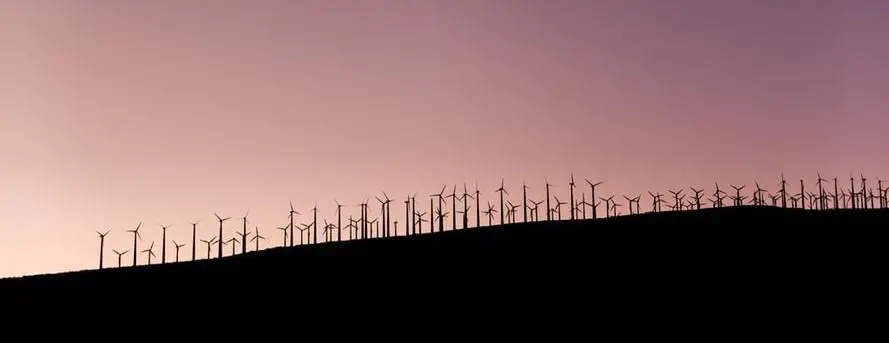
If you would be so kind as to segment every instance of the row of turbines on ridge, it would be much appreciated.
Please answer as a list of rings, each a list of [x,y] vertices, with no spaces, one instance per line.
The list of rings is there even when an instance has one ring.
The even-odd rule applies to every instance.
[[[418,209],[416,195],[409,195],[404,199],[405,219],[401,236],[436,233],[435,224],[439,224],[437,232],[446,232],[446,217],[451,216],[450,230],[470,229],[470,198],[475,201],[475,228],[482,228],[482,213],[487,217],[487,226],[494,225],[495,214],[499,214],[499,225],[517,223],[518,208],[522,209],[522,222],[540,222],[539,206],[545,204],[545,221],[562,221],[562,205],[568,205],[568,220],[598,219],[598,207],[604,203],[606,218],[623,214],[617,208],[626,206],[630,215],[643,213],[640,205],[642,195],[630,196],[622,195],[627,205],[614,201],[615,195],[596,198],[596,187],[604,183],[583,179],[589,186],[591,203],[587,201],[586,192],[581,192],[580,202],[575,197],[576,184],[572,173],[569,182],[569,201],[563,201],[551,192],[552,184],[545,180],[546,199],[537,201],[528,198],[527,191],[530,187],[523,182],[521,204],[515,204],[503,195],[509,196],[504,180],[494,192],[499,193],[499,210],[488,201],[486,210],[481,211],[480,192],[477,185],[474,192],[469,192],[465,184],[462,194],[457,193],[457,185],[448,195],[446,185],[437,193],[429,195],[429,212],[422,212]],[[883,189],[882,180],[878,180],[876,192],[867,186],[867,179],[862,174],[859,179],[850,176],[848,189],[840,187],[838,179],[832,177],[832,192],[829,181],[817,173],[816,188],[811,191],[806,191],[804,179],[799,179],[799,192],[788,194],[791,184],[782,176],[774,194],[755,183],[751,196],[742,195],[746,185],[729,185],[732,193],[725,192],[716,182],[713,193],[704,198],[704,189],[689,187],[690,193],[685,194],[685,189],[669,190],[672,202],[662,199],[666,194],[647,192],[651,198],[650,212],[662,212],[664,203],[671,211],[698,210],[710,205],[713,209],[727,206],[725,199],[731,200],[731,206],[771,206],[819,210],[885,208],[889,207],[889,186]],[[380,217],[369,219],[369,198],[354,206],[361,207],[358,219],[350,215],[346,226],[342,225],[342,205],[336,200],[336,223],[329,223],[323,218],[322,234],[325,242],[343,241],[343,231],[347,234],[346,240],[358,240],[399,236],[398,220],[392,221],[390,204],[394,201],[384,191],[382,197],[374,196],[380,205]],[[217,235],[206,239],[198,239],[197,227],[200,221],[190,222],[192,230],[191,249],[191,261],[197,260],[197,241],[207,245],[207,259],[211,259],[213,244],[217,246],[217,258],[223,258],[224,244],[232,247],[231,254],[244,253],[248,252],[248,241],[254,244],[254,251],[261,250],[260,242],[268,238],[261,235],[258,225],[251,232],[247,226],[248,211],[241,219],[241,230],[226,240],[222,239],[224,223],[232,218],[213,213],[219,223]],[[288,215],[289,223],[277,228],[283,235],[282,247],[318,243],[318,205],[311,208],[311,222],[295,224],[295,215],[303,215],[295,210],[291,201]],[[148,249],[138,250],[142,222],[127,232],[133,234],[133,250],[111,250],[116,254],[118,267],[122,267],[123,256],[132,251],[132,266],[138,265],[138,252],[146,254],[148,265],[155,257],[153,240]],[[161,225],[161,264],[167,263],[167,231],[171,226]],[[104,269],[104,239],[111,231],[99,232],[99,269]],[[175,251],[175,262],[180,262],[180,249],[188,245],[171,240]],[[446,212],[446,200],[450,198],[451,210]],[[299,241],[294,241],[294,230],[299,231]],[[461,225],[458,229],[457,214],[461,215]],[[429,231],[424,231],[423,223],[429,223]],[[457,205],[458,201],[462,203],[461,209]]]

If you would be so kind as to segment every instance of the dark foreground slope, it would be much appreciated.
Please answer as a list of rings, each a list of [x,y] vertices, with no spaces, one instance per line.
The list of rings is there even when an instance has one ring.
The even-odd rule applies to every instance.
[[[886,242],[884,233],[889,225],[889,210],[867,210],[808,211],[787,209],[742,207],[626,216],[608,219],[516,224],[406,237],[322,244],[290,248],[277,248],[217,259],[162,265],[140,266],[33,276],[0,280],[0,289],[24,289],[108,290],[139,289],[188,291],[209,290],[263,291],[270,299],[288,289],[310,289],[304,295],[310,299],[327,290],[355,295],[377,292],[407,295],[437,289],[491,291],[493,286],[525,291],[543,287],[551,291],[567,292],[597,285],[623,291],[709,285],[726,285],[758,287],[784,281],[826,277],[819,282],[835,282],[837,277],[853,280],[875,270]]]

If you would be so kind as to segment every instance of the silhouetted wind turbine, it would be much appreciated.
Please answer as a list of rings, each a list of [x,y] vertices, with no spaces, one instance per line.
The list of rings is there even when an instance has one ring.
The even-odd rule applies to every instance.
[[[176,250],[175,258],[175,262],[179,262],[179,252],[181,247],[185,246],[185,244],[179,244],[174,240],[173,239],[174,246]]]
[[[202,242],[207,244],[207,259],[210,259],[211,257],[211,252],[212,244],[216,243],[217,238],[215,236],[210,240],[199,240]]]
[[[586,208],[587,206],[591,206],[593,205],[585,201],[585,193],[582,192],[582,200],[579,204],[580,209],[581,211],[581,215],[582,219],[586,219]]]
[[[223,243],[226,245],[229,245],[229,243],[232,247],[232,252],[231,256],[234,256],[236,253],[236,247],[238,242],[239,244],[239,240],[235,237],[232,237]]]
[[[553,220],[552,219],[552,218],[550,210],[551,209],[550,202],[550,188],[552,185],[548,182],[548,178],[545,178],[545,184],[546,200],[545,198],[546,205],[547,221]]]
[[[595,192],[595,187],[602,184],[603,182],[594,183],[590,181],[587,179],[584,180],[590,185],[591,189],[591,200],[596,201]],[[595,206],[592,206],[592,217],[593,219],[597,219],[597,212]]]
[[[501,183],[501,187],[495,191],[500,193],[500,224],[503,225],[504,223],[504,202],[503,195],[505,192],[508,196],[509,194],[505,188],[504,181],[502,178]]]
[[[251,235],[253,233],[249,232],[246,232],[242,233],[235,233],[241,237],[239,241],[241,242],[242,246],[242,254],[247,252],[246,247],[247,237]],[[234,248],[233,246],[233,250],[234,252]]]
[[[802,209],[805,209],[805,198],[806,194],[804,186],[804,180],[802,179],[800,179],[800,186],[801,188],[800,193],[799,193],[802,201],[801,202]]]
[[[510,202],[512,201],[507,200],[507,204],[508,208],[507,212],[507,221],[510,223],[515,223],[516,219],[515,218],[516,214],[516,210],[519,206],[520,205],[515,205]]]
[[[765,189],[761,188],[761,187],[756,180],[755,182],[756,190],[755,189],[754,198],[754,205],[759,206],[765,205],[764,204],[764,200],[763,195],[762,193],[766,191]]]
[[[862,208],[867,210],[867,201],[866,197],[867,195],[866,191],[867,189],[866,184],[866,180],[867,180],[863,175],[863,173],[859,173],[862,181],[861,199],[862,199],[861,203],[863,204]]]
[[[165,226],[161,225],[162,231],[162,264],[165,264],[165,257],[166,255],[165,251],[166,243],[166,230],[172,226]]]
[[[317,244],[317,204],[316,202],[312,209],[313,213],[313,224],[312,222],[313,230],[313,244]]]
[[[426,215],[426,212],[421,213],[417,212],[415,212],[416,221],[418,221],[414,224],[418,224],[418,233],[422,235],[422,222],[426,222],[429,221],[422,218]]]
[[[632,215],[633,213],[633,205],[632,207],[633,202],[633,198],[627,197],[626,195],[622,195],[623,198],[627,201],[628,201],[629,214]]]
[[[493,206],[489,201],[488,204],[488,210],[481,212],[487,215],[489,220],[488,226],[490,226],[492,225],[493,215],[494,212],[497,212],[497,210],[493,208]]]
[[[571,220],[575,220],[575,216],[574,193],[575,183],[574,179],[573,174],[572,172],[570,175],[569,189],[570,193],[570,200],[569,198],[570,204],[571,213],[570,218]]]
[[[196,225],[200,222],[198,221],[189,223],[192,224],[193,228],[193,232],[192,249],[192,261],[196,260]]]
[[[480,216],[481,212],[480,207],[480,190],[479,190],[477,182],[476,182],[475,186],[475,190],[476,210],[476,214],[477,224],[476,228],[480,227]]]
[[[653,193],[649,190],[648,192],[652,198],[652,212],[656,213],[660,211],[660,204],[662,203],[661,196],[663,195],[658,192],[657,194]]]
[[[887,204],[886,194],[888,189],[889,191],[889,187],[888,186],[885,190],[882,186],[882,180],[878,178],[878,191],[880,199],[880,207],[881,209],[886,208]]]
[[[218,214],[214,213],[219,222],[218,246],[218,258],[221,258],[223,255],[223,232],[222,234],[223,226],[223,222],[227,220],[231,219],[231,217],[221,218]]]
[[[736,190],[735,205],[735,206],[739,206],[743,205],[742,202],[740,192],[742,190],[747,186],[743,185],[739,187],[730,184],[730,188],[731,187]]]
[[[532,200],[528,200],[533,204],[532,210],[531,208],[532,216],[532,220],[535,221],[539,221],[539,213],[538,209],[539,205],[543,203],[545,201],[540,201],[536,202]]]
[[[430,196],[432,201],[432,197],[438,197],[439,201],[439,205],[438,207],[440,208],[444,205],[442,205],[444,194],[445,188],[446,190],[446,184],[438,194],[431,194]],[[439,232],[443,231],[443,226],[444,228],[443,222],[439,221],[439,227],[440,225]],[[434,216],[435,211],[431,207],[430,217]],[[434,226],[434,222],[432,222],[433,228]]]
[[[290,207],[289,216],[290,224],[289,222],[290,238],[290,246],[292,247],[294,243],[293,240],[293,234],[294,224],[293,220],[294,218],[294,214],[300,215],[300,213],[296,211],[295,211],[291,200],[290,203]],[[301,238],[302,240],[302,236],[301,234]],[[286,241],[285,244],[286,246]]]
[[[266,239],[265,237],[260,235],[258,228],[258,226],[256,226],[253,238],[250,240],[255,241],[255,251],[259,251],[260,245],[260,240],[262,240]]]
[[[820,172],[816,172],[817,176],[817,184],[819,191],[819,208],[820,210],[824,210],[826,206],[825,202],[824,191],[822,183],[823,182],[828,181],[821,177]]]
[[[247,222],[247,218],[249,214],[249,208],[247,212],[246,212],[244,217],[242,217],[243,223],[243,227],[241,235],[240,233],[241,239],[240,239],[242,246],[242,254],[246,253],[247,245],[247,237],[250,233],[247,232],[246,226]],[[234,255],[234,251],[233,254],[231,255]]]
[[[727,194],[719,188],[718,182],[714,182],[715,184],[716,191],[714,193],[719,208],[723,207],[723,200]]]
[[[523,186],[522,184],[523,194],[522,193],[523,201],[523,222],[527,223],[528,210],[527,197],[526,190],[527,192],[528,187],[523,179]]]
[[[782,171],[781,176],[781,181],[780,179],[781,188],[780,192],[781,194],[781,200],[782,208],[786,208],[787,203],[786,202],[786,181]]]
[[[566,204],[568,203],[564,202],[563,202],[558,199],[558,197],[554,196],[553,197],[556,202],[556,205],[554,209],[557,213],[557,220],[561,221],[561,205]]]
[[[103,233],[98,231],[95,232],[99,235],[100,240],[100,244],[99,265],[99,270],[103,269],[104,241],[105,237],[110,231],[111,230],[107,230],[107,231]]]
[[[276,227],[276,229],[283,231],[283,239],[282,246],[286,247],[287,246],[288,246],[287,242],[288,234],[288,226],[284,226],[286,227]]]
[[[138,254],[137,245],[137,239],[141,239],[141,235],[139,234],[139,230],[141,227],[141,221],[140,221],[136,229],[132,230],[127,230],[127,232],[131,232],[134,233],[134,241],[133,266],[137,266],[137,258]]]
[[[141,252],[149,254],[148,255],[148,265],[151,265],[151,258],[156,256],[153,252],[153,247],[154,243],[153,240],[149,248],[149,249],[144,250]]]
[[[850,180],[851,184],[849,192],[850,192],[851,199],[852,209],[856,209],[856,203],[857,205],[856,199],[856,195],[854,183],[854,178],[850,172]]]
[[[353,237],[357,236],[357,234],[355,235],[353,235],[353,230],[356,230],[357,228],[358,227],[354,225],[354,221],[355,222],[350,214],[349,220],[349,224],[344,228],[348,229],[349,235],[348,239],[351,240],[355,239]]]
[[[835,209],[839,209],[839,194],[838,181],[837,177],[833,177],[834,183],[834,196],[833,194],[834,202],[834,207]]]
[[[701,209],[701,204],[700,200],[702,196],[703,190],[699,190],[694,188],[695,187],[690,187],[690,188],[695,194],[693,197],[695,201],[696,209],[699,210]]]
[[[122,265],[122,256],[128,252],[130,250],[125,250],[122,252],[120,252],[114,249],[111,250],[118,256],[118,267],[119,269]]]
[[[457,230],[457,220],[456,222],[457,215],[456,217],[457,210],[456,203],[458,200],[456,189],[457,185],[455,184],[450,195],[447,196],[451,198],[452,206],[452,212],[451,210],[452,218],[452,230]]]
[[[613,199],[614,195],[610,196],[612,197],[606,198],[602,198],[600,197],[601,200],[605,202],[606,206],[606,218],[608,218],[610,217],[611,209],[611,204],[613,203]]]
[[[684,190],[685,189],[681,189],[677,192],[678,191],[669,190],[670,193],[674,195],[674,210],[677,211],[681,210],[680,203],[680,195]]]
[[[470,207],[472,207],[468,204],[467,197],[472,198],[474,197],[470,194],[468,192],[466,183],[464,183],[464,192],[460,200],[461,200],[464,206],[463,213],[464,217],[463,224],[463,229],[467,229],[468,227],[468,212]]]
[[[337,241],[341,241],[342,236],[341,233],[342,228],[341,221],[342,217],[341,214],[341,208],[343,207],[335,198],[335,202],[337,206]]]
[[[405,205],[405,236],[409,236],[411,234],[410,229],[411,229],[410,220],[410,197],[408,196],[407,200],[404,201]],[[398,234],[397,229],[397,225],[395,235],[397,236]]]

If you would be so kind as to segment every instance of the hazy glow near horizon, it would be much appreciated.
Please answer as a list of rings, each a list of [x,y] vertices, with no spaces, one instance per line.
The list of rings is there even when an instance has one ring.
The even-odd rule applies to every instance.
[[[555,195],[567,198],[567,175],[605,181],[601,194],[634,194],[691,186],[710,187],[714,181],[752,184],[755,179],[773,189],[782,171],[789,179],[814,178],[816,170],[831,177],[863,172],[872,179],[889,177],[884,156],[889,120],[889,2],[875,0],[823,1],[767,0],[571,1],[560,0],[352,1],[337,0],[259,1],[0,0],[0,276],[97,268],[98,231],[112,230],[106,241],[106,265],[117,265],[112,249],[131,249],[132,237],[124,231],[143,221],[141,249],[160,239],[160,224],[170,225],[169,238],[190,243],[190,221],[201,220],[199,239],[216,235],[214,212],[238,218],[250,210],[250,226],[259,225],[269,245],[281,245],[277,227],[286,223],[289,200],[304,214],[317,201],[320,218],[334,218],[334,199],[348,205],[345,215],[358,215],[357,203],[385,191],[394,199],[393,220],[402,219],[404,196],[418,193],[418,206],[445,184],[479,184],[484,202],[497,200],[494,191],[504,177],[514,199],[520,199],[521,180],[528,180],[532,199],[542,199],[544,177],[556,184]],[[234,219],[226,223],[227,234],[242,224]]]

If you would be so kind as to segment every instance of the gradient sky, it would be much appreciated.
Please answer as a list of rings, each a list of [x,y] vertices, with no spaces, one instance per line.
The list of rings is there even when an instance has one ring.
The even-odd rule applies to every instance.
[[[814,178],[816,170],[832,177],[862,171],[873,180],[886,177],[889,110],[889,1],[633,0],[585,1],[539,0],[367,1],[77,0],[0,0],[0,276],[97,268],[98,230],[112,229],[106,243],[106,264],[117,264],[111,248],[132,249],[132,236],[123,232],[143,221],[141,249],[160,239],[160,224],[173,225],[168,238],[190,242],[190,221],[200,220],[199,238],[215,236],[214,212],[239,218],[249,209],[251,225],[259,225],[272,244],[280,244],[281,234],[272,227],[286,224],[289,199],[304,213],[317,201],[323,217],[334,218],[334,198],[351,205],[384,191],[398,199],[392,207],[393,220],[403,217],[403,197],[417,192],[420,205],[445,184],[479,183],[487,202],[503,176],[516,199],[523,179],[531,181],[531,198],[540,200],[545,176],[557,185],[554,194],[567,199],[567,175],[606,181],[601,194],[639,194],[648,190],[755,181],[774,189],[782,170],[789,179]],[[227,233],[241,224],[233,220],[225,224]]]

